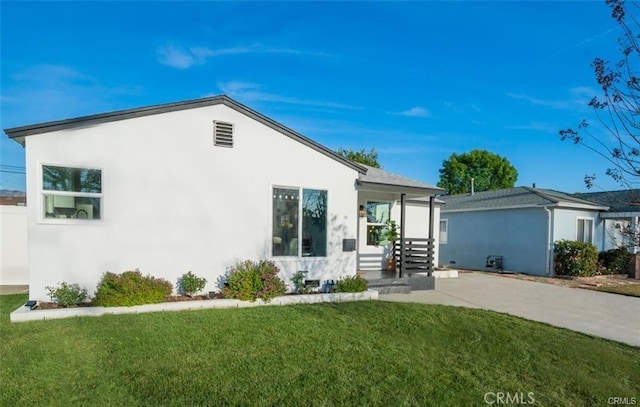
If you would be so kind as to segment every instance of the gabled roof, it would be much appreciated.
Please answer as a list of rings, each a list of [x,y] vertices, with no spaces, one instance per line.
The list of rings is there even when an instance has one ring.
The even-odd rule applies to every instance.
[[[603,211],[608,209],[608,206],[581,199],[568,194],[553,190],[527,187],[517,187],[513,188],[479,192],[472,194],[463,194],[438,197],[446,202],[442,212],[489,210],[517,208],[538,207],[562,207]]]
[[[640,212],[640,189],[629,189],[631,190],[607,191],[598,192],[578,193],[573,194],[575,197],[608,206],[609,208],[609,212],[619,212],[623,213]]]
[[[358,186],[367,189],[374,189],[387,190],[399,187],[404,190],[394,192],[411,192],[424,195],[431,195],[443,191],[441,188],[385,171],[379,168],[372,167],[367,165],[361,164],[368,172],[360,174],[357,182]]]
[[[209,106],[221,104],[231,108],[305,145],[357,171],[363,174],[368,171],[364,166],[349,160],[320,144],[249,108],[232,99],[225,95],[220,95],[213,97],[205,98],[117,111],[80,117],[17,127],[5,129],[6,135],[24,146],[24,138],[31,135],[46,133],[55,131],[128,119],[164,113]]]

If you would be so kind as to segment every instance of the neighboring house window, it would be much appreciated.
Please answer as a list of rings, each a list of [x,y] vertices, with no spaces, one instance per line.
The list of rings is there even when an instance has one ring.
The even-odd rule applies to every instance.
[[[272,249],[273,256],[291,256],[318,257],[326,256],[327,250],[327,190],[283,188],[273,188],[273,226]]]
[[[386,243],[385,232],[387,222],[390,220],[390,215],[391,203],[387,202],[367,202],[367,245],[372,246],[377,246]]]
[[[102,183],[102,173],[99,169],[64,167],[45,165],[42,168],[43,174],[42,187],[44,208],[43,213],[44,218],[101,219]]]
[[[576,240],[582,242],[593,243],[593,219],[583,218],[577,218],[577,235]]]
[[[448,243],[447,242],[448,234],[448,220],[446,219],[441,219],[439,225],[439,243],[444,244]]]

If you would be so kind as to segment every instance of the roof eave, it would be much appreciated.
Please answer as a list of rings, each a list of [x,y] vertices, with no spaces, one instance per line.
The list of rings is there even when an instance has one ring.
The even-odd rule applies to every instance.
[[[565,209],[582,209],[598,211],[606,211],[609,207],[597,206],[592,206],[577,204],[555,203],[551,204],[531,204],[519,205],[501,206],[493,207],[471,208],[449,209],[443,209],[442,213],[468,212],[481,211],[502,210],[523,209],[542,208]]]
[[[442,191],[442,189],[437,187],[421,187],[393,184],[372,182],[370,181],[357,180],[356,183],[359,188],[357,189],[367,189],[375,191],[381,191],[399,193],[410,193],[419,196],[427,196],[434,195]]]
[[[245,106],[225,95],[221,95],[212,97],[150,106],[123,110],[62,120],[47,122],[24,126],[9,128],[4,130],[8,137],[13,139],[24,147],[26,136],[45,133],[84,126],[123,120],[140,117],[220,104],[227,106],[291,138],[298,141],[335,160],[363,174],[367,174],[367,168],[343,157],[335,152],[316,142]]]

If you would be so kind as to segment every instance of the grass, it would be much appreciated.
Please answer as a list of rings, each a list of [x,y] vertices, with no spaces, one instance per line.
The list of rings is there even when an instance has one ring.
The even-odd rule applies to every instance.
[[[211,405],[417,405],[483,405],[486,392],[532,393],[537,405],[571,406],[606,405],[609,396],[640,397],[640,349],[489,311],[450,307],[378,302],[363,302],[109,316],[8,324],[8,313],[27,300],[25,295],[0,296],[0,388],[1,405]]]
[[[640,284],[622,284],[618,285],[612,285],[597,287],[596,290],[601,291],[612,293],[620,294],[630,296],[640,297]]]

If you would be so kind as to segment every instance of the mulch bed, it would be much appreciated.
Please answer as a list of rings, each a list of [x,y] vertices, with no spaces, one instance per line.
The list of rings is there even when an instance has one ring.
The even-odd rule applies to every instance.
[[[191,297],[187,296],[170,296],[165,299],[165,302],[179,302],[190,301],[203,300],[222,299],[226,299],[222,293],[216,293],[212,298],[208,295],[199,295]],[[86,307],[90,307],[94,305],[91,303],[84,303],[72,305],[65,307],[53,302],[38,302],[36,307],[32,308],[35,310],[58,309],[71,308]],[[311,292],[305,294],[321,294],[321,292]],[[285,295],[300,295],[295,293],[288,293]]]
[[[213,298],[208,295],[199,295],[191,297],[187,296],[170,296],[165,299],[165,302],[178,302],[191,301],[202,300],[223,299],[225,298],[222,293],[216,293]],[[64,307],[56,303],[50,302],[38,302],[36,307],[32,309],[37,310],[56,309],[71,308],[88,307],[95,306],[91,303],[84,303],[72,305]]]

